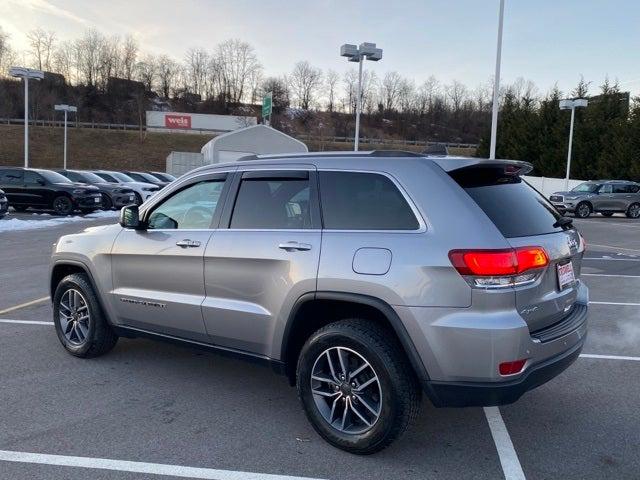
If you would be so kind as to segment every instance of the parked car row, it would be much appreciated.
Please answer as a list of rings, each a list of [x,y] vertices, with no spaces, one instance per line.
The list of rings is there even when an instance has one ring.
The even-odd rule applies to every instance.
[[[608,218],[615,213],[625,213],[628,218],[640,218],[640,184],[635,182],[610,180],[600,180],[581,183],[570,191],[553,193],[549,199],[561,213],[571,212],[578,218],[587,218],[593,213],[599,213]]]
[[[53,210],[57,215],[68,215],[78,211],[87,213],[100,209],[110,210],[133,204],[140,205],[175,178],[166,173],[160,177],[148,172],[130,172],[138,178],[144,178],[146,181],[140,181],[122,172],[102,170],[91,171],[77,170],[53,170],[13,167],[0,167],[0,218],[6,214],[9,205],[19,212],[32,208]]]

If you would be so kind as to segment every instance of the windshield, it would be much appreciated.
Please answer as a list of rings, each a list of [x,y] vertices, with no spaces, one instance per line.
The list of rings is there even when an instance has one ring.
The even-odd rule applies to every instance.
[[[152,172],[152,174],[161,180],[167,181],[171,181],[170,182],[176,179],[177,178],[171,175],[172,174],[157,172]]]
[[[91,172],[75,172],[88,183],[104,183],[106,180],[97,175]]]
[[[576,192],[583,192],[592,193],[596,191],[598,189],[599,185],[595,183],[585,182],[573,188],[571,191]]]
[[[51,183],[73,183],[69,179],[60,174],[56,172],[45,170],[34,170],[38,173],[48,181]]]
[[[150,174],[142,172],[137,172],[141,177],[145,179],[145,181],[152,183],[154,183],[158,181],[158,178]]]
[[[120,172],[109,172],[109,174],[117,179],[121,182],[134,182],[136,181],[127,175]]]

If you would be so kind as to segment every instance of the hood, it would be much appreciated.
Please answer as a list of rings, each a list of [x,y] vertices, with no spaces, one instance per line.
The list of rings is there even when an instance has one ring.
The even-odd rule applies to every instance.
[[[595,193],[591,192],[587,192],[567,191],[562,191],[558,192],[555,192],[551,194],[553,195],[570,196],[575,197],[579,197],[592,195]]]

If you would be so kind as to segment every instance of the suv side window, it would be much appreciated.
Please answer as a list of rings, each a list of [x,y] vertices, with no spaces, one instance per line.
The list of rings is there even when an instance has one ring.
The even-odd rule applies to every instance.
[[[84,183],[86,182],[82,176],[76,172],[68,171],[66,171],[63,175],[70,179],[71,181],[76,182]]]
[[[230,228],[241,229],[312,229],[310,206],[310,185],[308,172],[257,172],[245,172],[241,181],[232,214]]]
[[[640,185],[628,185],[629,191],[629,193],[639,193],[640,191]]]
[[[611,184],[604,184],[606,185],[602,185],[599,190],[599,193],[609,194],[613,192]]]
[[[221,194],[225,183],[223,179],[203,181],[191,185],[179,191],[158,205],[148,216],[147,229],[209,229],[215,212],[218,207]]]
[[[326,171],[320,171],[319,175],[322,212],[325,229],[350,230],[415,230],[419,228],[419,223],[403,195],[389,178],[381,174],[371,173]]]
[[[22,185],[23,173],[19,170],[6,169],[2,169],[4,170],[0,170],[0,184],[7,185]]]
[[[630,184],[615,184],[613,188],[613,193],[624,194],[635,193],[633,192],[637,191],[635,186]]]
[[[24,174],[24,184],[28,186],[41,186],[44,181],[44,179],[38,173],[30,171],[25,171]]]

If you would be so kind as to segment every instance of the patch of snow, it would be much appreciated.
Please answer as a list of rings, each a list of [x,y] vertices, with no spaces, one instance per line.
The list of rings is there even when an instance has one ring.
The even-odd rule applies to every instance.
[[[101,211],[81,216],[59,217],[51,217],[51,219],[41,220],[36,220],[13,218],[0,219],[0,232],[30,230],[55,227],[69,223],[88,221],[105,218],[117,218],[120,212],[114,211]],[[42,214],[42,216],[50,216],[47,214]]]

